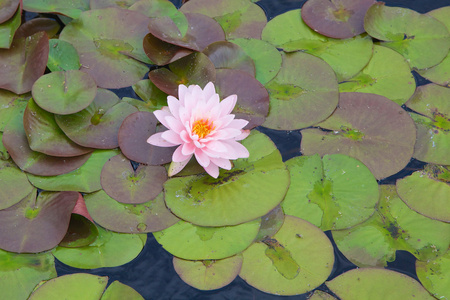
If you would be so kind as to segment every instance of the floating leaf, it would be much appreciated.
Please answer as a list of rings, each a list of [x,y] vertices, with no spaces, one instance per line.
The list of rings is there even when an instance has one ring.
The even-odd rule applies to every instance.
[[[435,298],[440,299],[444,299],[450,295],[450,281],[448,275],[450,271],[450,253],[449,250],[446,254],[434,260],[428,261],[416,261],[416,272],[418,277],[420,281],[423,285]]]
[[[16,32],[16,37],[27,37],[35,34],[41,31],[45,31],[50,39],[51,38],[55,37],[61,28],[60,24],[56,20],[42,17],[36,17],[23,23],[20,27]]]
[[[9,121],[11,119],[17,114],[22,114],[28,102],[28,97],[24,97],[8,91],[0,89],[0,131],[4,131],[6,125]]]
[[[384,178],[396,173],[405,167],[409,162],[413,152],[416,135],[414,123],[407,113],[397,104],[382,96],[363,93],[341,93],[338,106],[334,113],[325,121],[316,125],[326,130],[315,129],[305,129],[301,131],[302,135],[301,150],[304,155],[311,155],[317,153],[321,155],[337,153],[345,154],[358,159],[368,167],[377,179]]]
[[[59,13],[72,18],[77,19],[83,11],[89,10],[89,0],[77,0],[73,1],[57,0],[47,1],[49,0],[23,0],[24,10],[32,12],[51,13]]]
[[[48,68],[53,72],[60,71],[77,70],[80,68],[81,64],[80,65],[78,54],[74,46],[68,42],[56,39],[49,39],[49,58],[47,64]]]
[[[318,228],[304,220],[291,216],[286,216],[284,223],[279,231],[271,238],[253,244],[243,252],[244,261],[239,276],[252,286],[267,293],[279,295],[293,295],[305,293],[315,288],[323,283],[331,273],[334,261],[334,255],[331,243],[324,233]]]
[[[255,66],[253,60],[236,44],[224,41],[220,41],[211,44],[204,49],[203,52],[213,63],[216,69],[235,69],[244,71],[248,73],[253,76],[255,76]]]
[[[284,222],[285,215],[280,205],[279,205],[265,215],[261,217],[261,225],[257,236],[254,240],[258,242],[271,237],[278,232]]]
[[[262,126],[274,129],[281,130],[292,130],[307,127],[317,123],[325,119],[335,110],[339,97],[336,76],[330,66],[320,59],[308,54],[300,52],[283,54],[283,64],[281,70],[274,79],[266,84],[270,97],[270,112]]]
[[[109,0],[90,0],[90,5],[91,9],[102,9],[111,7],[127,9],[137,1],[135,0],[123,0],[119,1]]]
[[[1,2],[0,7],[0,23],[2,23],[6,21],[12,17],[16,13],[17,9],[19,6],[19,0],[5,0]]]
[[[21,13],[22,11],[20,7],[19,7],[14,15],[8,20],[4,22],[0,22],[0,48],[10,48],[14,36],[16,31],[19,27],[21,23]],[[11,3],[13,1],[5,1]],[[2,10],[8,8],[1,8]],[[8,5],[10,3],[5,3]]]
[[[144,300],[144,299],[139,293],[129,286],[123,284],[116,280],[110,284],[106,290],[103,294],[100,300],[115,300],[119,299],[136,300]]]
[[[338,299],[334,297],[327,293],[320,290],[315,290],[311,297],[310,296],[309,300],[335,300]]]
[[[189,49],[178,46],[161,40],[149,33],[144,37],[143,47],[146,54],[154,64],[161,66],[173,62],[194,52],[194,51]]]
[[[74,248],[81,247],[89,245],[94,242],[97,238],[99,233],[96,225],[81,215],[77,214],[72,214],[67,232],[64,238],[59,244],[59,246],[70,248]]]
[[[10,167],[0,168],[0,210],[7,208],[17,203],[28,195],[33,191],[33,186],[29,183],[25,173],[20,170],[21,169]]]

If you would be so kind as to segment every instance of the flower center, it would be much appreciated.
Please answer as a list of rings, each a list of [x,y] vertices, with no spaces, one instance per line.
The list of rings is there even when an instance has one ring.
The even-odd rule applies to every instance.
[[[212,121],[211,124],[208,119],[204,120],[205,119],[201,119],[194,122],[192,128],[192,133],[198,135],[199,139],[201,139],[208,135],[214,129]]]

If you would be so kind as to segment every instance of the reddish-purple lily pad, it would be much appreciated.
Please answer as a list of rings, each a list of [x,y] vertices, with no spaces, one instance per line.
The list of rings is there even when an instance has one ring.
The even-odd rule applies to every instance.
[[[15,38],[12,43],[10,49],[0,49],[0,65],[3,65],[0,69],[0,87],[18,94],[29,92],[37,79],[44,74],[47,63],[49,50],[48,37],[45,32],[39,32],[29,37]]]
[[[61,28],[60,24],[54,19],[45,18],[36,18],[29,20],[25,23],[21,25],[19,29],[15,32],[17,37],[27,37],[32,35],[41,31],[45,31],[49,38],[53,38],[57,34]]]
[[[217,69],[236,69],[244,71],[248,73],[253,76],[255,76],[255,65],[253,61],[244,51],[241,47],[236,44],[224,41],[212,43],[203,51],[213,63]]]
[[[143,47],[146,54],[154,64],[162,66],[179,59],[192,53],[192,50],[168,43],[157,38],[150,33],[145,36],[143,43]]]
[[[326,0],[308,0],[303,6],[301,11],[302,19],[306,24],[317,32],[328,37],[344,39],[353,37],[362,33],[365,32],[364,25],[364,17],[370,6],[374,4],[377,0],[336,0],[332,1]]]
[[[72,213],[71,216],[69,226],[66,234],[63,239],[58,246],[69,248],[74,248],[81,247],[89,245],[95,241],[99,233],[96,225],[85,217],[81,215]]]
[[[382,96],[365,93],[341,93],[338,107],[330,118],[316,125],[327,131],[315,128],[302,130],[301,152],[305,155],[311,155],[317,153],[321,155],[340,153],[356,158],[365,164],[378,180],[397,173],[406,166],[412,157],[416,136],[416,131],[414,123],[410,116],[397,104]]]
[[[0,3],[0,23],[2,23],[6,21],[12,17],[15,13],[16,12],[18,7],[19,7],[19,0],[5,0]]]
[[[63,238],[66,233],[69,223],[71,213],[78,197],[78,193],[74,192],[41,192],[36,198],[36,192],[34,192],[15,205],[5,210],[0,210],[0,248],[13,252],[40,252],[51,249],[57,245]]]
[[[143,111],[141,112],[136,112],[128,116],[123,122],[119,129],[118,135],[119,145],[123,154],[124,155],[131,160],[150,165],[159,165],[171,162],[172,155],[176,147],[160,147],[151,145],[146,142],[149,137],[156,132],[156,125],[158,121],[153,113]]]
[[[108,195],[117,201],[126,204],[140,204],[153,199],[163,190],[163,184],[167,179],[167,172],[165,168],[161,166],[153,166],[139,165],[137,169],[133,170],[131,163],[127,158],[122,155],[117,155],[117,156],[110,158],[103,167],[101,174],[101,181],[102,187]]]
[[[99,89],[93,102],[85,109],[77,113],[68,115],[56,115],[55,118],[58,125],[70,139],[81,146],[102,149],[112,149],[118,147],[118,131],[121,124],[128,115],[137,111],[137,109],[128,103],[123,102],[112,92],[107,90]]]
[[[21,16],[22,12],[21,8],[22,7],[18,8],[15,14],[8,20],[2,23],[0,21],[0,48],[8,48],[10,47],[16,32],[19,27],[21,23]]]

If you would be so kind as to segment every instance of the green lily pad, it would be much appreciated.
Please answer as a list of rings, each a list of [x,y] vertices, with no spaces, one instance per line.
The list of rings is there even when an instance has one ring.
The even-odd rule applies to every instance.
[[[91,269],[105,267],[113,267],[122,265],[131,261],[141,252],[145,244],[147,236],[144,234],[129,234],[117,233],[98,227],[97,227],[99,235],[95,242],[85,247],[71,248],[61,247],[59,246],[52,251],[55,257],[62,262],[73,267],[85,269]]]
[[[370,59],[372,55],[372,39],[368,36],[364,34],[348,39],[334,39],[326,37],[316,32],[307,26],[303,21],[301,17],[301,10],[297,9],[279,15],[269,21],[262,34],[262,39],[287,52],[298,51],[302,51],[318,57],[322,59],[329,64],[336,73],[338,80],[341,81],[352,77],[363,69]]]
[[[237,255],[219,260],[212,260],[194,261],[186,260],[175,257],[173,259],[173,264],[176,272],[184,282],[200,290],[213,290],[221,288],[231,283],[240,272],[243,260],[242,255]]]
[[[423,285],[435,298],[440,299],[444,299],[450,297],[450,280],[448,276],[450,272],[450,250],[447,253],[440,257],[434,260],[428,261],[416,261],[416,272],[418,277],[420,281]]]
[[[201,260],[220,259],[232,256],[244,250],[252,243],[258,232],[261,220],[259,218],[252,221],[234,226],[214,227],[201,227],[182,220],[170,227],[161,231],[153,232],[157,242],[161,244],[163,248],[175,256],[183,259],[192,260]]]
[[[430,218],[440,220],[446,222],[450,222],[450,187],[449,183],[450,171],[445,167],[431,165],[427,165],[424,170],[415,172],[411,175],[398,180],[396,184],[398,193],[400,197],[409,207],[417,212]]]
[[[415,122],[417,129],[417,140],[415,146],[413,157],[426,162],[446,165],[450,165],[450,157],[447,152],[450,146],[450,103],[448,100],[450,96],[450,89],[433,84],[428,84],[423,86],[418,87],[415,93],[405,105],[409,108],[418,113],[409,113]]]
[[[47,280],[57,276],[53,254],[49,253],[23,254],[12,253],[0,250],[0,288],[2,292],[2,297],[6,299],[27,299],[34,288],[41,280]]]
[[[0,23],[2,23],[6,21],[12,17],[16,13],[17,9],[19,6],[19,0],[5,0],[1,2],[0,7]]]
[[[21,15],[22,11],[20,7],[19,7],[14,15],[8,20],[4,22],[0,22],[0,48],[10,48],[14,36],[16,31],[19,27],[21,23]],[[5,1],[8,2],[12,2],[10,1]]]
[[[377,179],[385,178],[402,170],[409,162],[413,153],[416,136],[416,131],[414,123],[407,113],[397,104],[382,96],[364,93],[341,93],[338,107],[328,119],[316,125],[327,131],[315,128],[302,130],[301,152],[305,155],[311,155],[317,153],[321,155],[339,153],[356,158],[367,166]]]
[[[86,300],[97,300],[101,298],[103,292],[107,285],[108,277],[104,276],[105,277],[82,273],[76,273],[58,277],[50,280],[44,283],[37,288],[30,297],[29,300],[55,300],[63,298],[69,300],[77,300],[81,299]]]
[[[22,114],[28,102],[28,97],[24,97],[16,94],[9,91],[0,89],[0,131],[3,132],[7,123],[17,114]]]
[[[416,86],[415,81],[408,63],[401,55],[393,50],[382,46],[374,45],[372,58],[362,71],[353,77],[344,81],[339,84],[339,92],[360,92],[377,94],[388,98],[400,105],[407,101],[414,93]]]
[[[12,252],[39,252],[51,249],[57,245],[63,238],[68,228],[71,213],[79,194],[75,192],[41,192],[36,198],[36,190],[18,203],[6,209],[0,211],[0,248]]]
[[[379,196],[378,184],[370,170],[359,161],[351,157],[341,154],[325,155],[322,160],[318,154],[311,156],[301,156],[290,159],[286,163],[291,175],[291,184],[282,203],[282,207],[286,215],[292,215],[306,220],[319,227],[324,231],[334,229],[334,230],[347,228],[367,220],[374,212]]]
[[[48,58],[49,49],[48,38],[47,34],[44,32],[40,32],[28,37],[16,37],[13,41],[9,49],[0,49],[0,64],[3,66],[0,70],[0,87],[18,94],[26,93],[30,91],[35,81],[44,74]]]
[[[315,290],[311,297],[307,299],[312,300],[335,300],[338,299],[334,297],[327,293],[320,290]]]
[[[169,179],[164,186],[166,203],[171,212],[185,220],[201,226],[217,226],[234,225],[249,221],[262,216],[269,212],[280,203],[289,185],[289,175],[278,151],[268,137],[261,133],[254,131],[241,143],[248,149],[250,156],[246,159],[233,160],[234,166],[231,170],[220,170],[220,175],[215,179],[208,175],[194,175]]]
[[[85,195],[86,205],[92,218],[99,224],[106,228],[117,232],[132,233],[139,233],[159,231],[168,228],[176,223],[180,220],[170,212],[165,205],[163,192],[153,199],[141,204],[123,204],[118,202],[107,195],[104,191],[101,190],[95,193]]]
[[[77,19],[83,11],[89,10],[89,0],[77,0],[73,1],[57,0],[47,1],[49,0],[23,0],[24,10],[32,12],[51,13],[58,13],[72,18]]]
[[[17,203],[24,198],[33,191],[33,186],[29,183],[25,173],[20,170],[21,169],[10,167],[6,167],[4,168],[0,168],[0,210],[7,208]]]
[[[27,136],[29,147],[34,151],[40,152],[50,156],[65,157],[70,157],[82,155],[91,152],[93,149],[83,147],[75,143],[66,136],[56,123],[54,116],[54,114],[48,112],[41,108],[31,99],[30,99],[24,113],[23,122],[25,132]]]
[[[75,170],[58,176],[39,176],[31,174],[27,174],[29,181],[35,186],[43,190],[56,191],[76,191],[90,193],[98,190],[102,188],[101,186],[100,179],[101,169],[108,159],[120,153],[118,150],[94,150],[85,163]]]
[[[90,0],[90,5],[91,9],[102,9],[112,7],[127,9],[137,1],[135,0],[123,0],[119,1],[109,0]]]
[[[335,294],[342,299],[351,300],[358,300],[362,299],[369,300],[377,300],[382,299],[387,300],[410,299],[417,299],[430,300],[435,299],[417,281],[410,277],[401,273],[385,269],[369,268],[364,268],[360,269],[354,269],[346,272],[330,281],[326,282],[327,287]]]
[[[144,51],[142,43],[144,36],[148,33],[147,25],[151,19],[138,12],[124,9],[112,8],[104,8],[106,9],[91,10],[81,13],[79,18],[74,20],[65,26],[60,35],[60,40],[66,41],[72,44],[76,49],[80,58],[81,70],[91,75],[94,79],[99,87],[108,88],[120,88],[129,86],[140,80],[149,69],[144,63],[150,63]]]
[[[117,300],[121,299],[134,300],[144,300],[144,298],[135,290],[129,286],[123,284],[118,281],[114,281],[109,285],[107,289],[103,294],[100,300]]]
[[[446,57],[450,47],[450,34],[445,25],[429,15],[421,14],[417,12],[406,8],[385,6],[383,2],[378,2],[369,8],[366,14],[364,22],[364,26],[368,34],[377,39],[382,41],[379,43],[396,51],[403,55],[409,61],[411,68],[421,69],[428,68],[438,64]]]
[[[204,49],[203,52],[214,64],[216,69],[235,69],[244,71],[248,73],[253,76],[255,76],[255,66],[253,60],[236,44],[224,41],[220,41],[211,44]]]
[[[79,61],[79,57],[77,52],[74,46],[68,42],[56,39],[49,39],[49,58],[47,63],[47,67],[53,72],[59,71],[78,70],[81,65]]]
[[[326,36],[343,39],[355,36],[365,32],[364,25],[364,17],[370,6],[377,2],[374,0],[339,0],[335,1],[319,0],[309,0],[303,5],[301,15],[305,23],[315,31]]]
[[[92,244],[97,238],[99,234],[98,230],[96,225],[88,219],[80,214],[72,213],[68,229],[66,234],[63,239],[59,244],[59,246],[70,248],[74,248],[86,246]]]
[[[2,140],[3,134],[4,133],[0,131],[0,161],[8,160],[10,157],[6,149],[3,144]]]
[[[377,213],[363,223],[349,229],[333,231],[333,238],[341,252],[352,262],[360,267],[374,266],[381,267],[385,267],[387,263],[395,260],[396,250],[403,250],[408,251],[420,260],[431,260],[445,253],[450,245],[450,224],[430,219],[421,215],[407,207],[403,201],[398,197],[394,186],[388,185],[382,185],[380,201],[377,208]]]
[[[244,261],[239,276],[252,286],[267,293],[279,295],[295,295],[305,293],[315,288],[323,283],[330,274],[333,268],[334,260],[333,248],[331,242],[321,230],[313,225],[304,220],[291,216],[286,216],[284,223],[280,230],[271,238],[253,244],[243,252]]]
[[[335,73],[328,64],[318,58],[308,54],[300,52],[282,54],[283,60],[282,68],[274,79],[266,84],[266,89],[268,90],[270,98],[270,112],[262,126],[274,129],[281,130],[291,130],[298,129],[310,126],[326,119],[336,108],[339,98],[338,87]]]
[[[262,30],[267,22],[266,16],[263,10],[258,5],[246,0],[217,0],[213,2],[206,0],[192,0],[186,3],[179,9],[184,13],[199,13],[215,19],[220,24],[224,31],[227,39],[240,38],[249,38],[260,39]]]
[[[138,82],[132,86],[133,91],[141,98],[147,108],[146,112],[147,111],[153,112],[155,110],[160,109],[165,106],[167,106],[167,94],[158,89],[150,79],[145,79]],[[139,110],[142,111],[142,109]]]
[[[93,102],[83,110],[77,113],[66,115],[55,115],[56,122],[65,134],[73,141],[81,146],[102,149],[112,149],[118,147],[118,130],[124,119],[129,115],[137,111],[137,109],[128,103],[123,102],[112,92],[108,90],[99,89]]]
[[[259,242],[265,239],[270,238],[279,231],[284,222],[285,215],[280,205],[279,205],[265,215],[261,217],[261,225],[257,236],[255,239],[256,242]]]

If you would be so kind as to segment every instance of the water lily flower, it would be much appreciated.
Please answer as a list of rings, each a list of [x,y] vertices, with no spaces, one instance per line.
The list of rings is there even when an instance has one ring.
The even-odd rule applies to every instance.
[[[194,155],[197,161],[211,177],[217,178],[219,174],[219,168],[230,170],[232,166],[230,160],[249,157],[249,152],[239,141],[247,137],[251,131],[241,129],[247,125],[248,121],[241,119],[235,119],[235,115],[230,114],[236,104],[237,96],[231,95],[221,101],[211,81],[202,89],[197,85],[186,86],[181,83],[178,90],[179,99],[172,96],[167,97],[168,107],[153,112],[157,119],[169,130],[154,134],[146,140],[150,144],[163,147],[171,147],[179,145],[173,153],[171,165],[168,172],[171,177],[182,170]]]

